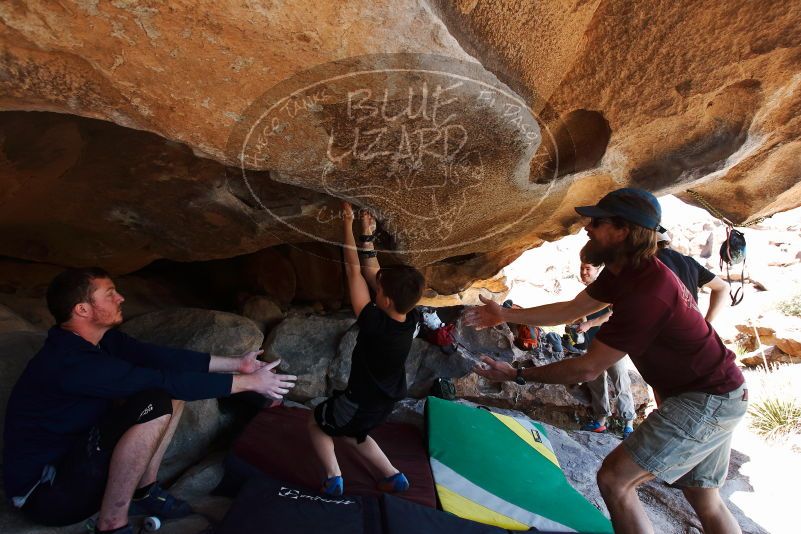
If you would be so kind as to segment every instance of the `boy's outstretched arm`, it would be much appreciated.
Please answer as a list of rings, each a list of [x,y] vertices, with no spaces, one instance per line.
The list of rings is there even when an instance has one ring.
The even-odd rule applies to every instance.
[[[366,282],[360,271],[360,265],[355,240],[353,233],[353,223],[354,217],[352,206],[346,202],[342,202],[343,214],[343,231],[344,235],[343,246],[346,273],[351,303],[354,313],[358,317],[363,309],[370,301],[370,296],[368,287]]]
[[[376,256],[364,258],[361,268],[361,273],[368,284],[373,291],[377,291],[377,281],[376,277],[380,267]],[[370,236],[374,235],[376,228],[376,223],[372,214],[366,210],[361,210],[360,216],[361,228],[361,236]],[[374,241],[362,242],[359,244],[363,249],[370,251],[374,250]]]

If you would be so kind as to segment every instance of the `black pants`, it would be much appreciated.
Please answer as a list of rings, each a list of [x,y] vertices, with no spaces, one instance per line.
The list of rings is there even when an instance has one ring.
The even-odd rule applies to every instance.
[[[56,466],[56,474],[53,480],[38,485],[21,509],[24,514],[36,523],[48,526],[60,526],[69,525],[90,517],[99,510],[105,489],[112,455],[117,442],[128,429],[137,424],[142,424],[167,414],[172,414],[172,398],[162,390],[147,390],[132,396],[112,408],[100,422],[79,439]]]

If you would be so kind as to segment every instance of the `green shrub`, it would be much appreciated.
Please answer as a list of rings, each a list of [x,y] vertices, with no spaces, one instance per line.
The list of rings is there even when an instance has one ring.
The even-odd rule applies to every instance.
[[[785,315],[790,316],[801,317],[801,294],[798,294],[790,298],[779,302],[776,306],[777,310],[781,312]]]
[[[768,397],[752,403],[749,407],[749,414],[751,418],[751,425],[757,433],[772,439],[780,439],[793,434],[801,433],[801,402],[794,398],[784,398]]]

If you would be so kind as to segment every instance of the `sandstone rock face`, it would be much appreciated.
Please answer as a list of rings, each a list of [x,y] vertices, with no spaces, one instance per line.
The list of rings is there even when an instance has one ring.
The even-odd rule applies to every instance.
[[[234,257],[283,243],[335,243],[339,238],[338,199],[347,199],[379,212],[383,236],[379,244],[396,258],[426,268],[431,288],[442,295],[460,291],[477,279],[489,279],[524,250],[577,228],[574,205],[592,202],[611,189],[628,184],[698,202],[684,191],[691,187],[734,222],[799,206],[801,75],[799,13],[781,3],[737,5],[687,0],[655,6],[618,0],[584,2],[362,1],[335,8],[319,3],[284,4],[222,1],[199,17],[195,4],[184,0],[146,7],[117,2],[55,4],[44,0],[0,6],[0,36],[4,50],[0,88],[2,167],[0,195],[0,255],[60,265],[99,263],[117,273],[131,272],[159,258],[187,261]]]

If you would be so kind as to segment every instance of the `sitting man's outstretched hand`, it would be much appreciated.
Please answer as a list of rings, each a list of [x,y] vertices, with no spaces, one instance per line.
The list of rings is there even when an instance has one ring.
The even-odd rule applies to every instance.
[[[503,381],[514,380],[516,373],[516,369],[507,362],[497,360],[485,355],[480,357],[482,362],[473,367],[473,372],[492,381]]]
[[[258,357],[265,351],[261,350],[256,351],[252,351],[244,353],[240,356],[239,365],[236,371],[241,374],[250,374],[268,365],[268,362],[259,360]]]
[[[268,397],[275,399],[281,399],[294,386],[297,379],[295,375],[276,374],[274,370],[279,364],[281,359],[269,363],[263,362],[258,362],[265,364],[249,374],[234,375],[231,394],[246,391],[254,391]]]
[[[485,306],[476,306],[471,308],[465,312],[465,322],[468,326],[472,326],[477,330],[481,330],[487,328],[506,322],[503,313],[504,308],[495,302],[480,295],[479,299]]]

